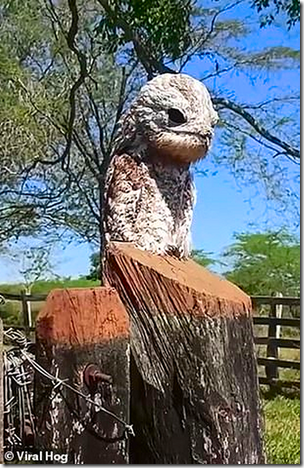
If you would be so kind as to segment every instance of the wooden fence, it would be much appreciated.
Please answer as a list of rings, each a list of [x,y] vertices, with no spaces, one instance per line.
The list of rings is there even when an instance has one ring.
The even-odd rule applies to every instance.
[[[294,306],[300,307],[300,298],[295,297],[255,296],[251,298],[255,312],[262,306],[269,306],[269,316],[254,315],[253,321],[255,325],[263,325],[268,327],[268,331],[267,336],[255,336],[255,341],[258,350],[260,346],[266,346],[266,357],[260,357],[258,354],[258,365],[265,367],[265,372],[266,376],[260,376],[259,379],[260,384],[269,386],[272,391],[283,387],[296,389],[300,389],[300,380],[284,379],[280,379],[280,368],[286,369],[300,370],[300,360],[280,359],[279,352],[280,348],[300,350],[300,317],[292,317],[290,311],[288,317],[282,317],[282,307],[286,305],[289,309]],[[281,338],[281,328],[290,327],[298,329],[298,337]]]
[[[36,343],[33,347],[17,330],[5,330],[5,409],[5,455],[21,451],[26,447],[43,458],[31,458],[32,461],[44,462],[64,457],[62,463],[123,464],[191,464],[195,463],[242,464],[264,464],[264,458],[258,385],[253,341],[250,298],[227,282],[197,266],[195,272],[193,263],[172,259],[172,269],[161,257],[156,263],[150,255],[131,246],[118,243],[109,248],[106,276],[109,286],[90,288],[70,288],[51,291],[36,322]],[[206,320],[205,311],[209,304],[212,320]],[[130,316],[134,333],[130,333]],[[225,450],[226,445],[238,450]],[[221,307],[225,299],[226,309]]]
[[[0,304],[9,301],[16,301],[21,303],[22,324],[18,325],[13,325],[12,327],[17,329],[24,330],[27,332],[35,330],[35,326],[32,322],[32,318],[30,304],[33,302],[43,302],[47,299],[47,294],[28,294],[27,295],[25,291],[21,291],[19,294],[15,294],[3,292],[0,292]],[[10,327],[4,323],[4,328]]]
[[[300,298],[296,297],[256,296],[251,296],[254,310],[253,325],[263,325],[268,327],[268,331],[267,336],[255,336],[255,342],[258,350],[260,346],[267,346],[266,358],[258,356],[258,365],[265,367],[266,376],[260,376],[259,381],[261,385],[269,385],[271,389],[286,387],[291,388],[300,389],[300,380],[280,379],[279,368],[284,368],[300,370],[300,361],[288,360],[279,358],[279,348],[300,349],[300,338],[280,338],[281,327],[293,327],[300,330],[300,318],[288,317],[282,317],[282,306],[287,306],[290,308],[294,306],[300,307]],[[34,331],[36,327],[32,327],[28,304],[31,302],[41,302],[46,300],[47,294],[34,294],[28,295],[21,291],[20,294],[0,293],[0,297],[7,301],[20,301],[22,305],[22,310],[23,324],[13,327],[28,332]],[[269,306],[269,316],[264,316],[258,315],[261,306]],[[3,328],[8,328],[5,324]]]

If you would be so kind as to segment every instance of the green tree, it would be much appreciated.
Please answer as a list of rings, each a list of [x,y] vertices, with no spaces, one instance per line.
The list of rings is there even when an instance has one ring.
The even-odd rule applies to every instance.
[[[154,2],[150,0],[141,1],[75,0],[56,2],[49,0],[13,0],[5,3],[0,1],[0,83],[2,87],[0,114],[0,155],[2,164],[0,170],[0,241],[30,235],[66,237],[88,241],[102,250],[103,241],[102,204],[105,174],[119,117],[142,83],[156,73],[186,71],[190,60],[199,60],[205,71],[201,79],[208,85],[220,115],[221,123],[218,132],[221,148],[214,156],[216,165],[227,165],[236,176],[247,184],[263,185],[268,199],[289,203],[291,196],[286,187],[286,173],[283,160],[299,161],[298,97],[293,87],[287,96],[278,90],[268,99],[261,102],[248,103],[240,101],[225,84],[225,77],[232,71],[249,75],[252,80],[265,70],[274,75],[277,71],[298,68],[299,54],[297,50],[280,46],[249,50],[241,44],[259,28],[258,17],[255,26],[236,16],[239,2],[219,1],[210,8],[198,6],[195,2],[176,0]],[[224,80],[222,88],[212,86],[215,78]],[[236,17],[225,17],[235,10]]]
[[[260,24],[258,14],[254,22],[254,16],[247,2],[241,1],[234,2],[222,0],[212,3],[209,7],[193,2],[189,26],[191,33],[191,43],[184,42],[179,58],[168,51],[160,57],[154,49],[150,49],[148,55],[144,54],[146,42],[138,32],[136,24],[124,22],[123,2],[116,2],[114,8],[109,0],[100,0],[104,13],[112,22],[112,33],[119,35],[121,41],[119,51],[131,50],[131,56],[136,58],[149,76],[153,74],[180,71],[187,71],[188,62],[194,61],[204,69],[201,80],[207,84],[213,96],[213,101],[219,112],[221,121],[218,132],[220,139],[220,148],[213,155],[216,166],[227,166],[242,185],[255,185],[257,190],[263,189],[267,202],[281,208],[281,214],[292,208],[298,220],[298,196],[294,186],[298,184],[298,168],[295,168],[292,184],[290,171],[286,168],[286,159],[290,159],[298,165],[300,156],[299,145],[299,88],[294,82],[292,93],[278,90],[275,94],[270,86],[268,98],[257,102],[243,102],[239,99],[235,90],[230,90],[226,78],[231,74],[242,73],[245,81],[249,76],[251,81],[259,81],[262,73],[266,72],[273,76],[282,70],[299,68],[299,51],[293,48],[278,46],[256,48],[243,46],[253,35],[258,36]],[[166,21],[174,31],[175,15],[171,15]],[[240,7],[249,9],[247,18],[239,14]],[[136,18],[136,5],[131,4],[132,15]],[[149,28],[144,24],[145,31],[144,37],[149,37]]]
[[[209,268],[218,263],[220,263],[218,261],[212,258],[212,253],[206,251],[202,249],[198,249],[200,250],[193,250],[191,255],[193,260],[202,266],[205,267]]]
[[[0,63],[0,75],[6,83],[7,93],[4,97],[7,110],[0,113],[0,124],[4,130],[1,134],[2,142],[0,151],[3,164],[0,171],[1,219],[0,241],[25,235],[54,236],[84,240],[98,244],[103,236],[101,206],[105,174],[109,160],[111,146],[119,117],[128,95],[132,96],[132,84],[127,84],[130,69],[127,65],[123,67],[116,64],[114,55],[103,49],[101,40],[94,41],[96,20],[100,13],[95,3],[78,2],[82,15],[70,11],[65,1],[55,7],[52,2],[36,0],[19,1],[14,0],[3,6],[3,19],[0,29],[0,36],[3,47],[3,59]],[[8,80],[7,63],[14,65]]]
[[[300,21],[300,0],[254,0],[253,5],[261,15],[261,26],[265,26],[273,23],[276,17],[281,13],[285,13],[288,27],[290,28]]]
[[[224,259],[229,262],[230,268],[225,274],[226,278],[239,286],[250,295],[271,295],[277,292],[287,296],[298,296],[300,293],[300,244],[298,238],[290,234],[285,230],[279,231],[270,231],[258,233],[247,233],[235,234],[235,241],[226,251],[224,255]]]
[[[90,262],[91,264],[89,273],[86,277],[87,280],[100,280],[101,278],[101,271],[100,267],[101,263],[100,260],[100,256],[99,252],[94,252],[90,257]]]

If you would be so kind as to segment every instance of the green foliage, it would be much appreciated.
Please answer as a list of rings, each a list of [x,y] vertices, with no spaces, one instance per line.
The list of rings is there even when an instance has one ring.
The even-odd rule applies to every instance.
[[[41,2],[34,0],[28,0],[24,2],[13,0],[1,8],[2,15],[0,27],[0,76],[1,92],[0,123],[2,127],[1,136],[1,156],[30,161],[47,150],[50,141],[54,140],[54,129],[50,128],[43,119],[39,118],[28,98],[28,93],[34,93],[36,102],[45,111],[45,107],[50,104],[43,94],[43,87],[39,85],[39,69],[42,65],[39,61],[47,62],[50,51],[46,50],[47,41],[50,41],[50,29],[46,27],[43,17],[43,9],[40,8]]]
[[[70,2],[50,2],[46,0],[13,0],[0,6],[0,160],[0,243],[24,235],[54,236],[87,241],[99,245],[104,176],[118,119],[122,110],[132,98],[143,81],[143,62],[148,61],[155,74],[155,62],[169,65],[176,70],[186,71],[183,67],[194,57],[202,62],[203,78],[213,95],[223,94],[234,99],[234,93],[224,80],[223,87],[219,80],[231,71],[245,73],[253,80],[265,69],[269,73],[297,67],[299,59],[297,51],[280,45],[269,48],[243,47],[257,25],[246,23],[236,15],[224,16],[227,9],[232,13],[232,4],[225,0],[211,3],[210,7],[194,5],[192,0],[93,0],[89,2],[77,0],[79,22],[74,45],[85,59],[86,73],[84,81],[75,94],[73,131],[69,157],[61,159],[66,147],[71,107],[70,91],[79,78],[80,70],[79,56],[68,46],[67,38],[71,22]],[[279,157],[268,157],[278,148],[260,151],[263,137],[241,116],[220,105],[218,110],[222,121],[217,131],[221,148],[213,158],[217,166],[226,165],[239,180],[258,189],[262,186],[268,199],[285,208],[299,202],[287,188],[288,181]],[[298,105],[292,83],[291,90],[293,101],[276,90],[273,99],[251,107],[241,103],[265,128],[275,128],[279,138],[288,135],[288,140],[298,145]]]
[[[25,246],[25,248],[21,248],[14,252],[13,253],[13,257],[14,261],[20,265],[19,272],[22,275],[24,287],[27,293],[31,293],[33,287],[35,283],[39,280],[45,279],[53,275],[53,267],[50,260],[51,250],[50,246]]]
[[[216,264],[219,263],[219,262],[213,259],[211,253],[206,251],[202,249],[198,249],[200,250],[196,250],[192,251],[191,256],[193,260],[204,267],[211,267],[211,266]]]
[[[91,265],[89,274],[86,277],[87,280],[93,280],[95,281],[100,280],[100,256],[99,252],[98,252],[91,254],[90,259]]]
[[[273,23],[277,15],[281,13],[285,13],[287,17],[287,24],[289,28],[290,28],[300,21],[300,0],[253,0],[253,6],[256,7],[258,12],[262,12],[264,13],[261,17],[261,26],[263,27]]]
[[[161,59],[168,57],[174,60],[184,53],[191,44],[191,20],[192,2],[188,0],[145,0],[115,0],[108,3],[109,7],[106,11],[108,14],[104,16],[97,26],[96,30],[109,45],[112,51],[116,51],[118,47],[129,43],[133,38],[133,36],[139,37],[146,51],[152,53],[155,58]],[[127,28],[120,28],[121,24],[127,25]]]
[[[3,304],[0,305],[0,317],[5,324],[6,325],[20,325],[21,323],[21,303],[14,301],[8,301]]]
[[[67,2],[61,2],[52,9],[47,1],[33,0],[14,0],[3,5],[0,26],[0,84],[3,83],[0,101],[0,149],[1,166],[0,171],[0,243],[10,239],[17,239],[21,235],[55,236],[60,241],[64,232],[65,240],[79,238],[97,242],[100,211],[100,188],[103,184],[103,177],[106,167],[104,160],[109,154],[119,109],[127,99],[123,85],[125,71],[116,64],[114,56],[104,51],[101,39],[97,39],[92,27],[100,17],[100,8],[96,2],[88,4],[83,1],[77,1],[80,14],[76,44],[85,56],[88,74],[82,87],[78,89],[75,98],[75,116],[70,158],[64,163],[60,159],[66,145],[66,135],[71,107],[70,92],[80,72],[80,66],[74,52],[69,49],[66,39],[70,24],[71,16]],[[127,64],[125,70],[127,76],[128,70]]]
[[[34,285],[32,289],[32,294],[45,294],[49,293],[52,289],[63,288],[83,288],[90,287],[99,286],[100,282],[86,279],[85,277],[81,277],[76,279],[72,279],[67,277],[68,278],[61,278],[53,280],[45,280],[37,281]],[[0,284],[0,292],[7,293],[16,294],[20,294],[20,291],[24,289],[23,285],[22,283],[8,284]]]
[[[284,295],[299,295],[300,289],[300,245],[298,239],[290,234],[285,229],[278,232],[269,231],[262,233],[249,233],[235,234],[235,243],[226,250],[224,257],[231,265],[231,269],[225,273],[226,278],[235,283],[250,295],[271,295],[279,291]]]
[[[35,283],[32,288],[32,294],[47,294],[54,289],[77,288],[86,288],[95,287],[100,285],[100,281],[89,280],[83,277],[75,279],[67,278],[61,278],[54,280],[40,280]],[[0,317],[6,325],[23,325],[21,310],[21,303],[17,301],[6,301],[5,303],[0,305]],[[13,284],[0,284],[0,295],[2,293],[19,294],[24,288],[24,284],[20,283]],[[36,317],[44,302],[32,302],[31,305],[32,316],[35,322]]]
[[[267,458],[268,464],[287,465],[293,465],[300,464],[300,400],[288,398],[282,396],[278,396],[271,400],[264,400],[264,412],[266,425],[265,440]]]

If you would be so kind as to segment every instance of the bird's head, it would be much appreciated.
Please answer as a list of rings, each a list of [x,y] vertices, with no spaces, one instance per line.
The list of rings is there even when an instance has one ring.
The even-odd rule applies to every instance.
[[[131,107],[128,113],[136,132],[136,140],[140,139],[147,145],[149,149],[159,157],[182,163],[192,163],[204,157],[209,149],[213,135],[214,127],[218,119],[217,114],[213,107],[207,88],[199,81],[187,75],[181,74],[163,74],[151,80],[142,87],[137,98]]]

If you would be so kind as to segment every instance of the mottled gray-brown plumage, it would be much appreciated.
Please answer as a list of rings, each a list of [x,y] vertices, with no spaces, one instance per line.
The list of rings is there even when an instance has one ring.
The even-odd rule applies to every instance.
[[[210,146],[217,117],[208,92],[203,84],[191,77],[183,74],[164,74],[153,79],[143,86],[137,98],[128,111],[122,116],[111,163],[107,175],[105,202],[105,224],[106,240],[131,242],[140,248],[156,254],[174,254],[180,257],[187,257],[190,252],[190,232],[195,196],[195,191],[190,170],[190,165],[205,156]]]

